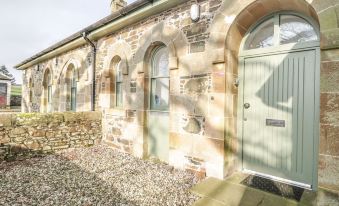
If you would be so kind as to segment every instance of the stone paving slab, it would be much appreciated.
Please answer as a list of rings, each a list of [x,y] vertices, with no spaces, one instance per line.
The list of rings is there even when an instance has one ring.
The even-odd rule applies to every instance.
[[[194,206],[224,206],[226,205],[222,202],[215,200],[211,198],[205,197],[202,198],[195,203]]]
[[[198,206],[203,205],[208,206],[221,205],[234,206],[238,205],[245,206],[259,205],[266,206],[273,206],[271,205],[280,206],[290,206],[298,205],[298,202],[280,197],[280,196],[275,195],[255,189],[251,188],[238,184],[236,184],[234,179],[230,181],[224,181],[214,178],[209,178],[204,181],[198,184],[191,189],[193,193],[194,193],[204,198],[196,202],[194,206]]]
[[[248,176],[242,173],[238,173],[233,175],[226,180],[221,180],[214,178],[208,178],[191,188],[191,191],[195,194],[201,197],[193,206],[235,206],[239,205],[244,206],[251,206],[255,205],[266,206],[292,206],[296,205],[303,206],[339,206],[339,192],[335,191],[328,191],[320,187],[317,192],[305,190],[300,202],[294,200],[288,199],[256,189],[245,186],[239,183]]]

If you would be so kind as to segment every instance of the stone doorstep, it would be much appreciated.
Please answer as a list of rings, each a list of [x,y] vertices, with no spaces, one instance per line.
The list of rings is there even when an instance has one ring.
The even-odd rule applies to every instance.
[[[236,206],[266,205],[269,206],[273,205],[277,206],[294,205],[298,205],[298,203],[294,201],[285,199],[278,196],[255,189],[244,186],[227,180],[223,181],[215,178],[209,178],[197,185],[192,188],[192,192],[204,198],[197,202],[195,206],[199,205],[203,202],[205,206],[213,205]],[[208,201],[213,200],[211,203]]]
[[[194,203],[194,206],[224,206],[226,205],[222,202],[215,200],[211,198],[205,197],[202,198],[198,200],[198,201]]]
[[[274,206],[299,205],[305,206],[312,205],[326,205],[339,204],[339,194],[335,194],[325,191],[320,188],[318,192],[305,191],[300,201],[300,202],[288,199],[269,193],[242,185],[239,183],[248,175],[238,173],[225,180],[221,180],[214,178],[208,178],[191,188],[191,192],[201,197],[203,197],[195,203],[194,206],[234,206],[238,205],[245,206],[259,205],[263,206],[267,206],[276,205]]]

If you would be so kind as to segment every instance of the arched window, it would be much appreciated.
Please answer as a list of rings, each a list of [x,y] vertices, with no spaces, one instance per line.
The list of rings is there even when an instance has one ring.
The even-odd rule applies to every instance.
[[[275,14],[258,25],[248,34],[244,46],[244,50],[248,50],[261,48],[265,48],[275,46],[290,44],[296,44],[301,43],[319,41],[319,36],[316,31],[317,30],[310,22],[303,18],[294,14]]]
[[[169,52],[166,46],[158,46],[153,52],[151,60],[151,99],[150,104],[151,110],[162,110],[167,111],[169,106]]]

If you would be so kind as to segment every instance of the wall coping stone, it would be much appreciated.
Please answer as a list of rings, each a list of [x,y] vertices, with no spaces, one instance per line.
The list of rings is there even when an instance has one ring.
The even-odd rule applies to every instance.
[[[96,120],[101,121],[102,115],[102,113],[98,111],[92,112],[94,111],[91,112],[74,112],[52,113],[31,113],[9,114],[1,114],[0,117],[0,127],[21,126],[44,125],[66,122],[87,121],[85,120],[91,121]]]

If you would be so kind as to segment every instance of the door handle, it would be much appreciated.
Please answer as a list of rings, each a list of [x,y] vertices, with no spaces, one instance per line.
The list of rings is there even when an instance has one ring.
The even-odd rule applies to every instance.
[[[249,103],[245,103],[244,106],[245,110],[246,109],[250,108],[250,104]]]

